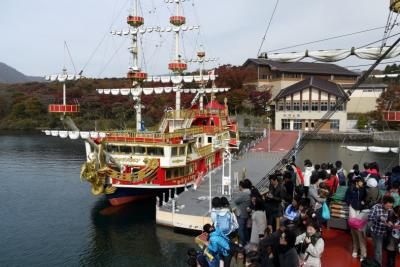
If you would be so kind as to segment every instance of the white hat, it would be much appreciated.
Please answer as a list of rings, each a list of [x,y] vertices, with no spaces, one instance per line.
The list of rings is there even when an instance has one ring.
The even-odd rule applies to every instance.
[[[367,186],[373,188],[378,186],[378,184],[375,178],[369,178],[367,181]]]

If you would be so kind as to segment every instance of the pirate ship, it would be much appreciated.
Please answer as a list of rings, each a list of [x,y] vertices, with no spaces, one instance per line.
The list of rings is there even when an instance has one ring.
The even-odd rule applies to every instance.
[[[130,36],[131,44],[129,48],[132,63],[126,77],[132,81],[132,88],[97,89],[97,93],[111,96],[121,95],[133,98],[136,115],[136,130],[92,131],[79,131],[67,113],[79,112],[79,103],[67,104],[66,97],[66,81],[82,78],[78,75],[69,75],[64,69],[62,74],[48,76],[47,79],[53,81],[57,80],[63,83],[63,101],[61,105],[54,104],[49,106],[49,112],[62,113],[61,119],[70,130],[45,130],[46,135],[75,139],[81,138],[85,140],[87,160],[81,167],[81,178],[91,183],[93,195],[105,194],[112,205],[118,205],[159,194],[171,189],[180,189],[193,184],[195,188],[206,173],[221,166],[226,151],[239,145],[238,129],[235,122],[229,117],[227,99],[223,105],[216,100],[215,94],[228,91],[230,88],[217,88],[214,82],[217,78],[213,71],[204,72],[204,63],[214,60],[206,57],[206,53],[202,51],[197,52],[197,59],[183,60],[180,54],[180,36],[183,31],[197,30],[199,26],[186,26],[186,17],[181,14],[181,7],[183,0],[165,0],[167,4],[175,5],[175,14],[168,19],[171,25],[167,27],[144,27],[144,17],[139,15],[139,0],[134,0],[132,12],[126,19],[130,29],[110,32],[115,36]],[[175,34],[175,53],[173,62],[167,65],[172,75],[160,76],[150,76],[139,67],[139,35],[153,32],[163,32]],[[146,131],[142,119],[142,109],[141,96],[148,95],[159,97],[169,93],[175,94],[175,109],[166,110],[157,131]],[[199,75],[185,74],[189,62],[200,63]],[[182,108],[181,101],[182,94],[193,94],[193,99],[187,109]],[[147,87],[154,83],[164,85],[160,87]],[[208,93],[211,100],[206,104],[204,100]],[[192,88],[185,86],[189,84],[198,84]]]

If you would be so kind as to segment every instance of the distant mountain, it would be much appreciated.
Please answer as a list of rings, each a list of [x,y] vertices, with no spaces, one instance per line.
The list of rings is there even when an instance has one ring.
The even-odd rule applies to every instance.
[[[45,80],[41,77],[28,76],[5,64],[1,62],[0,63],[0,83],[6,83],[10,84],[15,83],[22,83],[38,81],[40,82]]]

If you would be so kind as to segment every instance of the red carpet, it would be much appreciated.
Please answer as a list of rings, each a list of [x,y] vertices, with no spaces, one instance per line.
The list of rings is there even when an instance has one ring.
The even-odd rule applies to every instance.
[[[324,229],[323,233],[325,244],[325,250],[323,254],[322,263],[322,267],[359,267],[360,263],[359,258],[354,259],[351,255],[352,251],[352,242],[350,233],[345,231],[332,229]],[[368,240],[368,257],[373,257],[373,253],[372,240]],[[400,258],[398,255],[396,262],[396,267],[400,267]],[[386,260],[385,259],[386,256],[384,252],[383,256],[384,264],[383,266],[387,266],[385,264]]]

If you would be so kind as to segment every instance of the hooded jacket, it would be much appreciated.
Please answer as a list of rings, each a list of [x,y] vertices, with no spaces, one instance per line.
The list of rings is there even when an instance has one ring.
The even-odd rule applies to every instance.
[[[366,208],[370,209],[371,208],[377,203],[379,202],[380,195],[377,181],[374,179],[368,179],[367,182],[366,194],[365,203]]]
[[[215,255],[218,255],[229,256],[230,248],[229,242],[230,242],[227,236],[222,233],[222,231],[217,228],[212,232],[210,234],[208,249],[209,251]]]
[[[303,175],[304,179],[304,186],[309,187],[310,185],[310,179],[313,172],[314,171],[314,167],[305,167],[305,170]]]
[[[236,217],[228,208],[224,208],[220,209],[212,209],[211,214],[211,218],[215,228],[219,228],[223,233],[223,234],[228,235],[234,231],[238,228],[238,225]]]

